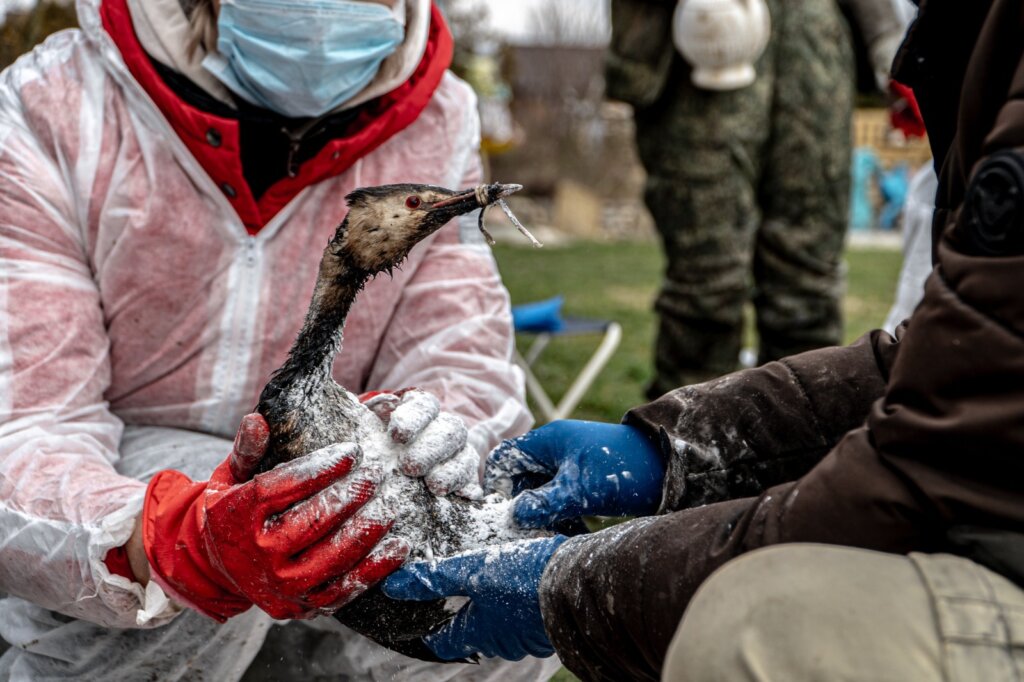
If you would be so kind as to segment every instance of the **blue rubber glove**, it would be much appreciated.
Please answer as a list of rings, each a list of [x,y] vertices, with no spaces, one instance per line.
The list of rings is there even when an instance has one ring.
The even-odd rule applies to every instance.
[[[464,659],[478,654],[517,661],[527,656],[547,657],[555,653],[543,625],[538,593],[541,576],[555,551],[566,539],[563,535],[541,539],[520,541],[469,552],[432,562],[423,561],[410,563],[387,578],[383,584],[384,595],[397,600],[428,601],[454,596],[469,597],[468,601],[450,622],[424,639],[425,644],[442,660]]]
[[[640,516],[655,513],[661,499],[665,465],[660,453],[648,437],[638,429],[624,425],[571,420],[555,421],[517,438],[502,442],[487,458],[484,475],[484,488],[518,496],[513,505],[513,518],[523,528],[551,528],[557,523],[587,515],[618,516]]]

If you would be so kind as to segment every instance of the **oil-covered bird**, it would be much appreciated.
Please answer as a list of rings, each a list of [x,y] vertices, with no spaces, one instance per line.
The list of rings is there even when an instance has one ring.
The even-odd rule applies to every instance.
[[[379,468],[383,480],[374,499],[363,509],[364,516],[395,521],[390,533],[409,541],[415,557],[442,556],[527,536],[510,526],[507,503],[495,499],[472,501],[458,497],[437,497],[428,490],[423,480],[401,472],[394,443],[382,421],[351,393],[334,382],[331,372],[334,358],[341,348],[344,322],[353,302],[369,278],[398,266],[417,243],[457,216],[485,207],[522,188],[518,185],[492,184],[458,192],[434,186],[399,184],[353,190],[346,198],[350,210],[324,251],[312,300],[302,327],[285,362],[262,391],[257,410],[266,418],[272,434],[262,470],[334,443],[351,442],[363,449],[362,467]],[[335,614],[343,623],[388,647],[408,655],[436,660],[419,639],[453,614],[442,602],[424,603],[390,601],[378,590],[373,588]]]

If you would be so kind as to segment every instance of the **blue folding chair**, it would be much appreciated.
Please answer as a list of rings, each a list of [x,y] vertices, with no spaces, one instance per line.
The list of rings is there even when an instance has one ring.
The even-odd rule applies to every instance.
[[[621,326],[613,321],[564,316],[560,313],[564,297],[559,296],[542,301],[514,306],[512,310],[514,326],[517,333],[531,335],[535,337],[524,356],[515,348],[514,358],[525,374],[527,391],[537,406],[545,422],[566,418],[570,416],[612,356],[620,343],[622,331]],[[531,368],[554,337],[575,335],[600,334],[602,340],[556,406]]]

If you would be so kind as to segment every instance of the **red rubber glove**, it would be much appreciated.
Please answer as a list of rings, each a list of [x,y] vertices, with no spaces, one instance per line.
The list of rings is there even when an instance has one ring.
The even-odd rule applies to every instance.
[[[169,470],[158,473],[148,485],[143,512],[143,542],[154,580],[178,601],[222,622],[256,605],[276,619],[307,618],[334,611],[401,566],[411,549],[404,540],[384,537],[393,522],[362,517],[359,510],[371,498],[383,475],[379,469],[367,468],[350,473],[359,463],[362,451],[353,443],[334,444],[246,480],[265,450],[269,432],[263,416],[254,413],[243,418],[231,456],[215,470],[208,482],[194,482],[180,472]]]

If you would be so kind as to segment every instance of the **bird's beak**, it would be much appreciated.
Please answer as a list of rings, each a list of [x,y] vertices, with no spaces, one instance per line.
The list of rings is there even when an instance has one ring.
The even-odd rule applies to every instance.
[[[499,199],[506,197],[523,189],[522,184],[505,184],[495,183],[486,186],[488,195],[488,204],[496,202]]]
[[[516,184],[508,184],[495,183],[487,185],[481,185],[474,189],[464,191],[442,200],[434,203],[430,208],[431,211],[440,210],[451,216],[460,215],[489,205],[522,189],[522,185]]]

